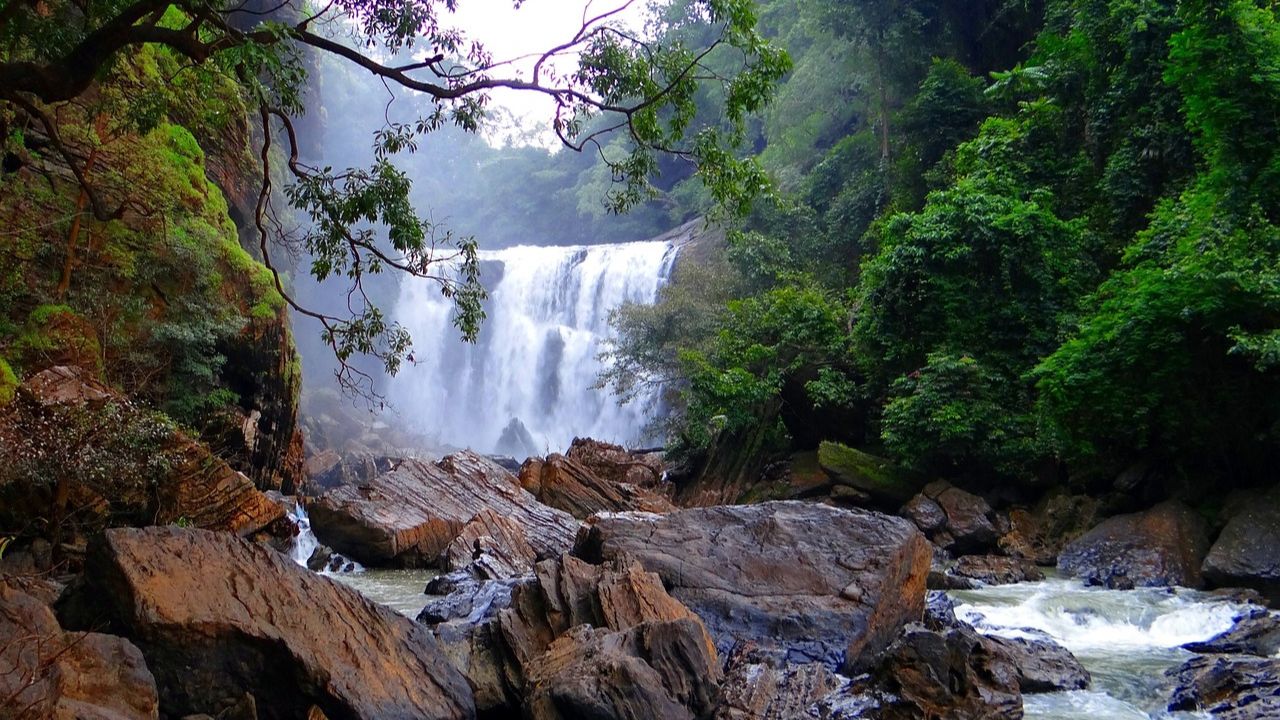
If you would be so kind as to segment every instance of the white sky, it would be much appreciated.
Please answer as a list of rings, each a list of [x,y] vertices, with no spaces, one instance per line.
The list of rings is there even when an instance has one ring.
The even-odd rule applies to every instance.
[[[469,37],[483,43],[495,61],[541,52],[571,39],[581,26],[585,9],[589,17],[594,17],[624,5],[627,0],[525,0],[519,10],[514,9],[512,0],[459,0],[459,11],[444,23],[464,30]],[[499,107],[511,110],[522,127],[545,126],[545,142],[549,147],[558,145],[548,126],[555,108],[550,99],[537,93],[513,91],[499,91],[492,94],[492,108],[497,111]],[[642,24],[648,1],[637,0],[618,17],[636,29]],[[533,63],[531,59],[523,64],[494,72],[513,74],[528,79]],[[488,133],[491,142],[502,142],[505,132]]]

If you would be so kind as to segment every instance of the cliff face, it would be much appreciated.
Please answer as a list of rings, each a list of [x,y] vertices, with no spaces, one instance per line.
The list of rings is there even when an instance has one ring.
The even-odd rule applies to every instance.
[[[137,404],[161,411],[205,441],[216,454],[263,489],[291,490],[301,482],[301,436],[297,429],[297,401],[301,382],[287,311],[269,271],[240,244],[251,228],[259,169],[254,165],[245,108],[232,84],[192,80],[165,51],[147,47],[123,59],[83,97],[56,109],[56,136],[84,170],[92,194],[77,183],[63,153],[41,124],[19,113],[0,118],[4,162],[0,177],[0,212],[5,239],[0,245],[0,406],[13,398],[4,388],[56,365],[78,365]],[[95,203],[108,213],[92,213]]]

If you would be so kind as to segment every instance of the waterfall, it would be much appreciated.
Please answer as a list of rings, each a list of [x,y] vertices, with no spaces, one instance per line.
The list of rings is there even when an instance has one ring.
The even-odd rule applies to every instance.
[[[670,273],[679,247],[669,241],[650,241],[594,246],[520,246],[481,253],[483,279],[490,296],[485,307],[487,317],[476,345],[462,344],[451,322],[452,308],[432,283],[405,279],[395,316],[414,336],[416,362],[402,370],[392,383],[390,397],[406,425],[441,444],[518,456],[564,451],[575,435],[631,445],[647,441],[643,428],[659,409],[660,395],[650,389],[622,407],[607,390],[592,388],[602,367],[598,356],[609,331],[608,313],[625,302],[652,303]]]

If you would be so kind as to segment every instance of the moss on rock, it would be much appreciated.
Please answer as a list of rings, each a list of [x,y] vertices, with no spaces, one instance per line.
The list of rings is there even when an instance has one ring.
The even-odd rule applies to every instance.
[[[920,491],[927,482],[925,477],[895,465],[886,459],[837,443],[824,441],[819,445],[818,460],[821,467],[836,483],[851,486],[868,494],[878,501],[899,504],[904,503]]]

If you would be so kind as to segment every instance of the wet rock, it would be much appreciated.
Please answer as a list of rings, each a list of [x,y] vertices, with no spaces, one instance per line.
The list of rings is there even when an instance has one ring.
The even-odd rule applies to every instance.
[[[1253,720],[1280,717],[1280,659],[1243,656],[1203,655],[1194,658],[1167,673],[1175,685],[1168,707],[1170,711],[1205,711],[1217,720]]]
[[[1245,654],[1266,657],[1273,657],[1280,653],[1280,617],[1261,608],[1253,608],[1237,620],[1231,628],[1205,641],[1189,643],[1181,647],[1193,652],[1205,654]]]
[[[893,464],[886,460],[838,443],[824,442],[819,445],[818,460],[823,470],[838,484],[851,486],[869,495],[877,502],[889,507],[897,507],[911,499],[925,484],[925,479]]]
[[[1001,585],[1022,582],[1044,580],[1044,574],[1030,562],[1018,558],[988,555],[970,555],[958,558],[949,572],[957,577],[978,581],[986,585]]]
[[[745,506],[725,506],[684,510],[664,515],[625,513],[591,517],[579,535],[574,554],[596,563],[629,556],[660,577],[673,596],[701,616],[723,654],[739,642],[748,641],[793,663],[822,662],[832,669],[862,667],[890,643],[904,624],[921,617],[929,559],[928,543],[909,522],[878,513],[791,501]]]
[[[538,554],[517,522],[492,510],[486,508],[464,525],[458,535],[445,549],[442,565],[445,570],[452,570],[470,566],[472,574],[481,579],[493,579],[512,578],[532,573]]]
[[[908,626],[886,651],[871,674],[870,694],[878,699],[877,707],[863,715],[884,720],[918,720],[922,718],[971,718],[1019,720],[1023,715],[1018,673],[1009,660],[968,626],[960,624],[938,632],[916,624]]]
[[[819,717],[819,705],[826,698],[847,689],[850,683],[849,679],[832,672],[820,663],[775,665],[766,657],[759,657],[750,651],[738,651],[729,659],[716,710],[714,720],[794,720],[798,718]]]
[[[518,524],[539,557],[552,557],[570,548],[578,523],[569,514],[543,505],[520,487],[515,477],[487,459],[468,451],[449,456],[436,463],[406,459],[391,471],[362,484],[343,486],[330,491],[309,506],[313,531],[322,542],[360,562],[372,565],[431,566],[438,564],[443,553],[461,532],[464,526],[486,508]]]
[[[1071,652],[1047,636],[1031,638],[1009,638],[994,636],[983,636],[982,641],[993,655],[1001,655],[1013,668],[1017,676],[1020,690],[1024,693],[1042,693],[1085,689],[1092,683],[1090,674]]]
[[[67,591],[58,613],[73,627],[105,626],[136,643],[154,672],[166,714],[176,716],[198,713],[217,715],[236,706],[247,691],[257,699],[257,711],[263,720],[305,716],[313,704],[333,718],[469,718],[475,714],[472,695],[463,676],[450,666],[428,629],[368,600],[350,588],[311,573],[270,550],[223,533],[165,528],[109,530],[89,554],[82,585]]]
[[[939,590],[929,590],[926,597],[926,604],[922,623],[930,630],[938,631],[956,624],[958,620],[955,614],[955,604],[947,593]]]
[[[1112,517],[1065,547],[1059,556],[1058,567],[1064,573],[1081,578],[1088,584],[1124,589],[1136,586],[1165,586],[1174,585],[1197,587],[1201,585],[1200,565],[1208,548],[1206,525],[1191,509],[1176,501],[1168,501],[1143,512]]]
[[[532,581],[528,578],[487,579],[481,580],[468,577],[443,585],[438,583],[427,587],[430,598],[417,617],[418,622],[431,625],[458,620],[471,624],[477,624],[496,617],[497,611],[510,606],[514,587]],[[434,595],[433,590],[446,592]]]
[[[1273,602],[1280,601],[1280,555],[1275,551],[1280,545],[1280,488],[1269,493],[1263,501],[1251,503],[1231,517],[1204,559],[1203,572],[1206,580],[1216,586],[1241,586],[1253,588],[1263,593]]]
[[[562,455],[552,454],[545,458],[529,458],[521,468],[519,476],[521,485],[543,503],[565,511],[582,520],[595,513],[635,510],[650,512],[667,512],[676,508],[666,497],[652,490],[625,483],[615,483],[598,476],[584,466]]]
[[[0,582],[0,702],[0,716],[22,718],[49,718],[53,720],[107,719],[116,720],[153,719],[158,717],[158,699],[155,680],[137,647],[123,638],[93,632],[83,633],[65,632],[45,602],[14,587],[6,580]]]

